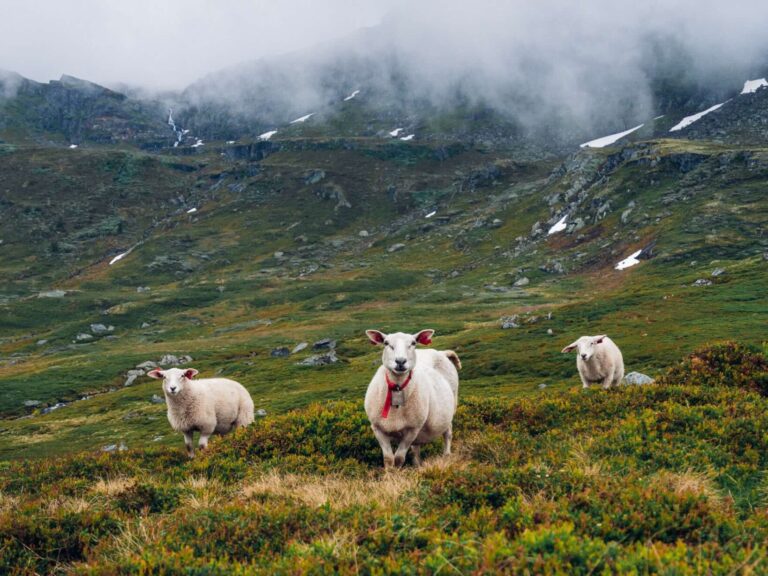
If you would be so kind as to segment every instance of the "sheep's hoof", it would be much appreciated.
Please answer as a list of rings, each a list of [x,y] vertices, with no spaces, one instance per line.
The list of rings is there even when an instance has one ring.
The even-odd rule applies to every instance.
[[[384,468],[386,469],[390,469],[394,467],[395,463],[394,458],[392,457],[385,457],[384,460]]]
[[[396,455],[394,459],[394,463],[395,467],[399,468],[403,466],[405,461],[405,457],[400,455]]]

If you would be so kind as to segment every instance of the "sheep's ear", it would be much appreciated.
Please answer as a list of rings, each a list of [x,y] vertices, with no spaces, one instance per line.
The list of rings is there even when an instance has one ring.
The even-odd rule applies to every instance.
[[[566,353],[571,352],[577,348],[578,346],[578,340],[577,340],[562,349],[561,353]]]
[[[187,379],[191,379],[193,378],[199,373],[198,370],[191,368],[185,370],[184,375]]]
[[[428,345],[432,343],[432,337],[435,331],[435,330],[431,329],[427,329],[419,332],[414,336],[415,340],[419,343],[424,345]]]
[[[371,343],[375,345],[383,344],[386,338],[386,335],[379,331],[375,330],[366,330],[366,334]]]
[[[604,334],[605,335],[600,335],[595,337],[593,341],[595,345],[596,344],[599,344],[603,342],[603,340],[608,336]]]
[[[147,377],[148,376],[155,379],[163,379],[164,377],[164,371],[160,368],[156,368],[151,370],[147,373]]]

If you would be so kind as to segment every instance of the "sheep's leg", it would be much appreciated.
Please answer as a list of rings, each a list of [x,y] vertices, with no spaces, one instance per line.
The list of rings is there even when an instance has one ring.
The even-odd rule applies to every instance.
[[[389,436],[372,425],[372,429],[376,438],[379,443],[382,450],[385,469],[394,466],[394,457]]]
[[[200,450],[204,450],[206,449],[208,444],[208,440],[211,434],[210,432],[208,433],[201,432],[198,444],[198,446]]]
[[[603,381],[602,385],[603,389],[607,389],[606,390],[610,388],[612,384],[614,376],[614,372],[613,370],[608,373],[608,374]]]
[[[422,465],[422,461],[420,455],[420,446],[415,444],[411,446],[411,448],[413,456],[413,462],[416,467],[420,467]]]
[[[193,436],[193,432],[184,432],[184,440],[187,451],[187,455],[191,458],[194,457]]]
[[[414,428],[407,431],[402,436],[394,457],[394,464],[396,467],[400,467],[404,464],[408,449],[412,446],[413,443],[418,436],[419,430]]]
[[[443,441],[444,445],[443,454],[446,455],[451,455],[452,433],[452,425],[443,433]]]
[[[585,377],[585,376],[580,373],[580,377],[582,381],[583,387],[583,389],[587,389],[589,386],[589,382]]]

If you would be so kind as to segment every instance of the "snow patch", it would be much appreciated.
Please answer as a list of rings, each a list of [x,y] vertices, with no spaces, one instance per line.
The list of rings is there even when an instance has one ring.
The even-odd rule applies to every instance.
[[[130,250],[127,251],[116,256],[110,260],[109,264],[110,266],[122,259],[130,253]]]
[[[720,108],[724,103],[717,104],[703,111],[693,115],[683,118],[679,123],[672,127],[669,131],[671,132],[678,131],[692,124],[697,121],[704,116]]]
[[[69,149],[74,149],[78,148],[78,145],[76,144],[71,144],[69,147]]]
[[[311,113],[296,119],[290,122],[290,124],[301,123],[305,122],[307,120],[312,116],[315,114]]]
[[[357,96],[360,92],[360,90],[355,90],[348,96],[344,98],[344,101],[348,101],[351,100]]]
[[[194,207],[186,211],[188,212],[186,213],[191,214],[197,212],[197,208],[195,207]]]
[[[644,126],[644,123],[625,131],[606,136],[581,144],[580,147],[583,148],[587,147],[592,148],[600,148],[611,145],[620,139]]]
[[[743,89],[740,94],[750,94],[756,92],[759,88],[764,87],[768,87],[768,82],[765,77],[760,79],[750,80],[745,81]]]
[[[235,141],[233,140],[229,140],[231,141],[227,141],[226,144],[231,145],[235,144]]]
[[[404,129],[405,128],[397,128],[394,130],[389,132],[389,135],[393,137],[397,137]]]
[[[400,138],[401,141],[410,141],[414,138],[415,134],[410,134],[406,136]]]
[[[666,115],[661,115],[654,117],[653,120],[657,120],[662,118]]]
[[[202,146],[204,146],[204,144],[203,140],[198,138],[195,143],[190,147],[195,148]]]
[[[269,140],[273,135],[277,133],[277,130],[273,130],[261,134],[258,138],[261,140]]]
[[[547,235],[551,235],[564,230],[567,228],[566,221],[568,215],[564,215],[561,219],[550,228]]]
[[[638,250],[632,254],[628,257],[616,264],[615,269],[618,270],[623,270],[639,263],[640,262],[637,257],[641,254],[642,250]]]
[[[426,215],[425,218],[430,218],[435,215],[437,211],[435,210]]]

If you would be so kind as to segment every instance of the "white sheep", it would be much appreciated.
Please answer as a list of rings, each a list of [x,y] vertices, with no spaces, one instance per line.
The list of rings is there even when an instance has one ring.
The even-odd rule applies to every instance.
[[[452,420],[457,407],[459,379],[457,369],[461,368],[460,360],[454,351],[416,350],[416,344],[430,344],[434,330],[423,330],[413,335],[404,333],[385,334],[376,330],[367,330],[366,334],[372,343],[383,346],[382,363],[370,383],[366,393],[364,405],[374,433],[382,449],[385,468],[403,466],[408,449],[412,448],[415,466],[421,465],[420,446],[442,435],[444,445],[444,454],[451,454]],[[392,441],[398,441],[398,446],[393,454]]]
[[[590,383],[601,383],[605,390],[615,384],[620,384],[624,375],[624,366],[622,354],[616,344],[606,334],[597,336],[583,336],[564,348],[561,352],[566,353],[578,348],[577,359],[577,366],[584,388],[588,388]]]
[[[192,368],[183,369],[175,368],[165,369],[157,368],[148,372],[148,376],[157,379],[163,379],[163,388],[167,405],[167,417],[173,429],[183,433],[188,455],[194,457],[193,436],[195,431],[200,431],[199,448],[205,450],[209,437],[214,433],[225,434],[237,428],[249,425],[254,419],[254,405],[249,393],[242,385],[235,381],[223,378],[193,379],[199,372]]]

